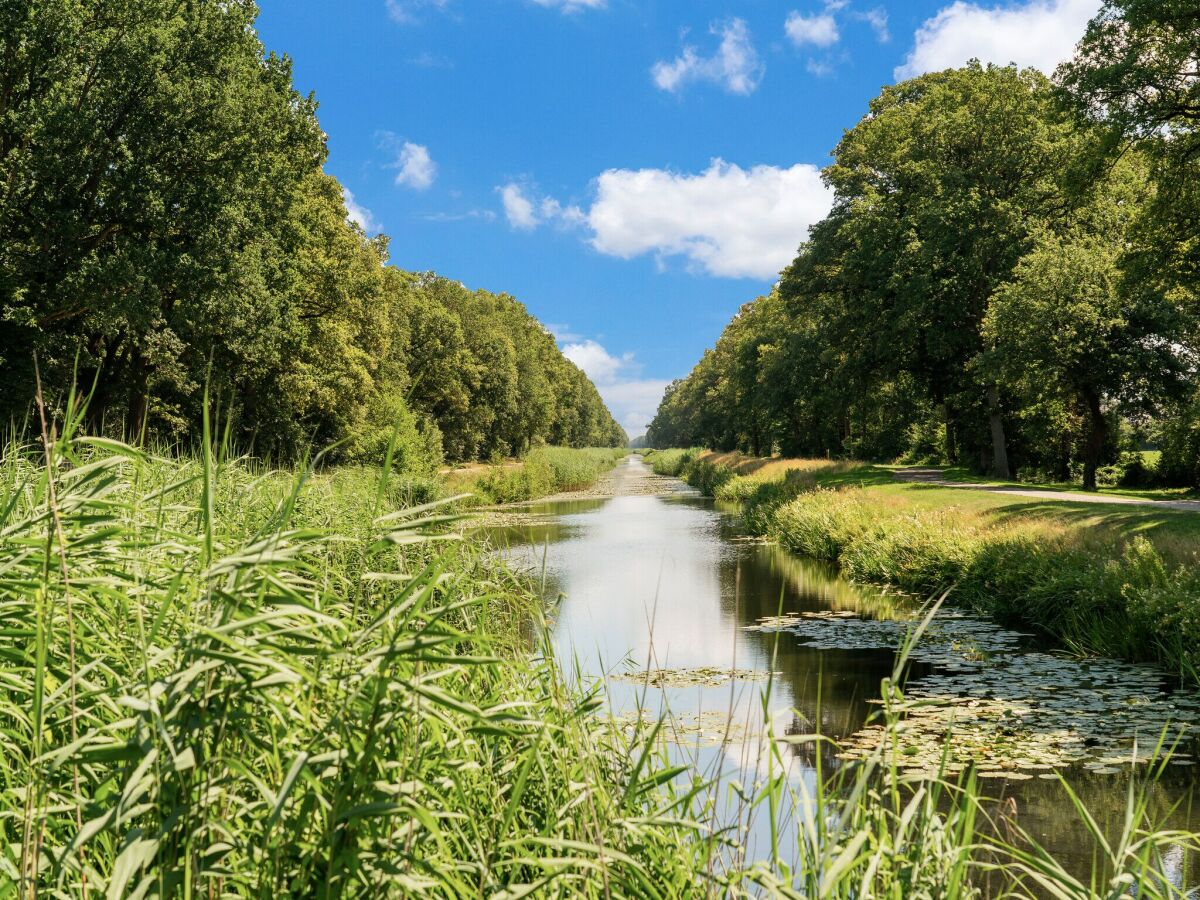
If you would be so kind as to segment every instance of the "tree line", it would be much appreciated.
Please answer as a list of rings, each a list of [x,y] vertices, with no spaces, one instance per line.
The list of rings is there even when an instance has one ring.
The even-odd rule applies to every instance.
[[[47,395],[60,397],[73,383],[93,394],[87,411],[91,429],[175,442],[195,432],[208,402],[240,445],[260,455],[284,459],[314,446],[335,445],[335,459],[380,460],[397,425],[410,450],[457,461],[520,452],[540,443],[580,446],[623,445],[626,437],[586,375],[560,353],[553,337],[511,296],[469,289],[447,278],[388,267],[388,242],[348,222],[342,187],[322,170],[327,153],[313,98],[295,91],[289,59],[266,51],[254,28],[259,8],[252,0],[16,0],[0,13],[0,378],[0,417],[21,423],[34,397],[36,366]]]
[[[835,195],[831,213],[815,227],[771,293],[744,305],[688,377],[672,383],[647,434],[650,444],[873,458],[936,458],[1008,477],[1021,471],[1060,479],[1075,474],[1093,489],[1103,465],[1125,459],[1128,478],[1147,477],[1129,451],[1150,445],[1163,449],[1158,475],[1173,482],[1200,485],[1200,381],[1197,376],[1198,291],[1200,280],[1200,5],[1195,0],[1108,0],[1090,24],[1073,57],[1050,79],[1034,70],[978,64],[925,75],[883,89],[860,122],[844,133],[823,176]]]

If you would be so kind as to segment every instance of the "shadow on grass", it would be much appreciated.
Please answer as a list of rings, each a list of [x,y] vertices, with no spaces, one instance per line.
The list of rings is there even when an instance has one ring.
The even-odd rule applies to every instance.
[[[1185,537],[1200,538],[1200,515],[1191,511],[1158,509],[1152,507],[1063,500],[1034,499],[1006,496],[1003,491],[980,491],[990,497],[994,505],[978,506],[976,511],[999,525],[1030,519],[1050,520],[1099,533],[1129,537],[1140,535],[1148,537]],[[964,489],[938,485],[910,483],[909,489],[917,493],[959,490]]]

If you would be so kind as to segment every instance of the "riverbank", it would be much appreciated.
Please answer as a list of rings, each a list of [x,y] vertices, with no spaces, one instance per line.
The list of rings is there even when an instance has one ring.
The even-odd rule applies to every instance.
[[[530,451],[524,458],[488,466],[476,464],[460,470],[450,470],[442,474],[445,495],[470,494],[470,505],[490,505],[520,503],[567,492],[580,492],[589,488],[632,451],[625,448],[585,448],[541,447]]]
[[[765,460],[695,451],[666,451],[649,457],[656,470],[674,471],[706,493],[741,507],[748,527],[798,554],[835,563],[852,580],[895,587],[923,598],[950,591],[950,600],[1038,633],[1076,652],[1159,664],[1192,685],[1200,685],[1200,514],[1152,505],[1100,504],[1020,496],[939,485],[897,482],[888,469],[863,464],[817,460]]]

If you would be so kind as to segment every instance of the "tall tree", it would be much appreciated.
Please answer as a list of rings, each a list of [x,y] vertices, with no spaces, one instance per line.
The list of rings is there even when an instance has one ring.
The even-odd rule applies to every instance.
[[[0,318],[8,332],[0,378],[0,394],[21,404],[31,394],[30,359],[38,351],[51,378],[66,378],[77,351],[84,373],[105,372],[92,410],[100,414],[116,404],[135,430],[146,421],[150,394],[161,388],[191,391],[209,356],[217,365],[234,331],[262,332],[276,315],[256,242],[276,233],[295,189],[322,161],[324,149],[312,102],[292,89],[289,61],[265,53],[253,27],[258,8],[249,0],[14,0],[0,21],[0,233]]]
[[[984,350],[981,326],[991,294],[1009,279],[1016,264],[1030,246],[1036,225],[1057,214],[1063,204],[1059,180],[1078,140],[1071,118],[1058,108],[1049,81],[1035,71],[973,63],[962,69],[930,74],[890,87],[871,103],[868,115],[842,138],[825,176],[837,193],[830,225],[840,258],[839,289],[849,295],[842,306],[850,320],[842,327],[848,341],[876,350],[859,356],[886,375],[904,370],[934,403],[946,408],[950,430],[957,429],[960,415],[978,409],[985,416],[993,470],[1001,477],[1009,476],[1003,405],[1007,387],[997,376],[969,364]]]
[[[1147,191],[1143,168],[1136,157],[1122,164],[1110,178],[1094,189],[1092,202],[1080,210],[1065,233],[1042,232],[1033,250],[1018,263],[1013,279],[994,294],[984,322],[984,334],[990,349],[983,363],[1004,375],[1034,405],[1064,399],[1077,403],[1086,422],[1082,452],[1084,489],[1095,491],[1101,456],[1108,439],[1110,407],[1118,404],[1125,413],[1157,411],[1164,400],[1179,395],[1187,379],[1187,357],[1181,352],[1184,318],[1162,295],[1131,280],[1119,267],[1126,248],[1131,245]]]

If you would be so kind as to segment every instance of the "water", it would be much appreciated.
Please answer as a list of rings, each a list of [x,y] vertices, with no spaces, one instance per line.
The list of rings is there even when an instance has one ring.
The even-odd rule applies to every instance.
[[[667,710],[678,724],[676,754],[687,758],[700,773],[749,784],[765,772],[764,734],[801,735],[817,732],[838,740],[858,732],[875,710],[882,680],[892,673],[895,655],[888,650],[810,649],[791,634],[743,630],[768,615],[846,610],[872,619],[911,615],[911,606],[886,593],[853,587],[821,565],[796,558],[771,545],[750,541],[739,531],[737,519],[676,481],[653,480],[647,465],[637,456],[624,460],[613,474],[610,498],[557,501],[530,506],[531,522],[492,530],[490,537],[512,561],[536,574],[554,605],[553,642],[570,678],[603,679],[614,715],[630,717],[642,708],[651,719]],[[1018,783],[985,781],[984,788],[1018,824],[1074,871],[1092,871],[1091,840],[1060,783],[1037,779]],[[1071,774],[1070,784],[1105,830],[1117,835],[1126,809],[1126,775]],[[762,699],[766,681],[735,679],[716,685],[672,685],[659,689],[628,673],[697,668],[775,672],[766,704]],[[1174,827],[1200,828],[1200,815],[1191,809],[1192,781],[1180,776],[1155,788],[1152,802]],[[811,787],[815,779],[813,745],[788,745],[788,776]],[[744,837],[749,857],[762,855],[768,829],[760,816]],[[778,825],[787,841],[796,811],[783,811]],[[1181,869],[1177,879],[1195,885],[1197,878],[1182,873],[1184,859],[1166,862]],[[914,679],[932,670],[922,665],[909,672]],[[826,771],[839,763],[825,758]]]

